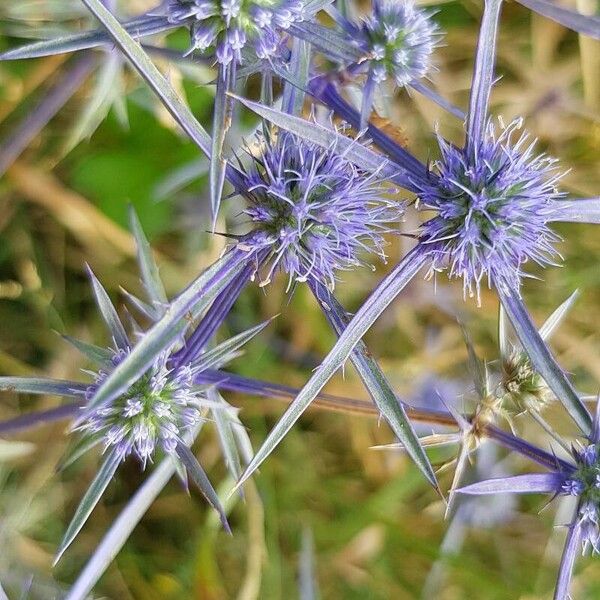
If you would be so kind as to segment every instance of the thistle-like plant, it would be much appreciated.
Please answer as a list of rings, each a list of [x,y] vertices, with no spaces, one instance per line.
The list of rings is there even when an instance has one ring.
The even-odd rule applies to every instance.
[[[290,282],[301,282],[313,279],[333,289],[339,272],[363,265],[365,257],[373,253],[384,259],[384,234],[392,231],[391,224],[402,219],[403,204],[389,197],[395,190],[385,187],[377,172],[371,173],[353,164],[333,145],[325,150],[317,145],[282,131],[274,141],[259,137],[257,145],[262,151],[259,156],[253,158],[245,173],[247,207],[244,212],[250,219],[254,231],[243,242],[245,246],[255,245],[258,249],[269,248],[267,260],[271,265],[261,285],[268,283],[277,267],[287,274]]]
[[[365,58],[358,63],[349,67],[347,71],[352,74],[366,73],[366,80],[362,95],[361,118],[362,126],[366,125],[371,109],[376,86],[390,79],[397,87],[404,87],[427,76],[432,68],[432,53],[440,35],[437,26],[431,18],[431,13],[415,6],[412,0],[374,0],[372,4],[372,13],[362,19],[359,24],[339,16],[340,24],[361,51]]]
[[[554,455],[546,453],[544,462],[548,472],[512,476],[485,480],[465,486],[456,491],[462,494],[479,496],[501,493],[516,493],[520,494],[537,493],[547,493],[555,496],[568,495],[577,497],[577,506],[572,521],[568,526],[568,532],[558,574],[554,598],[563,599],[568,597],[569,586],[578,551],[598,553],[600,549],[600,404],[599,401],[592,429],[585,440],[572,447],[570,460],[559,459]],[[523,444],[520,452],[531,457],[529,446]],[[537,456],[542,457],[544,451],[536,448]]]
[[[166,14],[170,22],[189,27],[191,34],[191,45],[190,52],[197,50],[201,52],[213,54],[221,65],[242,64],[242,51],[251,45],[259,58],[269,58],[276,53],[281,43],[281,36],[292,24],[303,20],[304,4],[302,0],[281,0],[274,2],[262,0],[226,0],[222,1],[200,0],[169,0]]]
[[[257,453],[241,480],[247,478],[270,453],[320,390],[350,355],[355,346],[377,318],[419,271],[427,267],[430,273],[440,269],[448,270],[450,275],[462,277],[464,290],[476,294],[483,280],[496,290],[521,343],[533,366],[567,410],[582,431],[589,432],[592,420],[586,407],[535,328],[520,295],[523,266],[527,261],[546,263],[558,256],[552,246],[557,237],[548,226],[553,221],[572,221],[577,207],[581,209],[579,220],[584,222],[587,207],[590,222],[597,222],[597,198],[576,202],[564,200],[554,187],[557,181],[553,163],[543,156],[536,156],[526,137],[512,138],[513,125],[497,137],[489,127],[488,105],[494,76],[495,49],[501,0],[489,0],[485,6],[474,69],[464,146],[460,149],[443,142],[441,160],[433,171],[381,132],[372,136],[375,144],[388,153],[388,161],[362,148],[351,156],[360,164],[378,164],[384,173],[394,174],[394,182],[417,195],[417,205],[437,209],[438,215],[426,222],[418,235],[419,242],[382,281],[353,317],[338,341]],[[249,101],[243,101],[245,105],[272,122],[305,138],[324,145],[327,137],[321,128],[306,121],[285,116],[280,112]],[[344,117],[345,107],[337,104],[331,107]],[[348,114],[353,121],[356,114]]]
[[[75,398],[77,402],[59,409],[59,414],[46,414],[47,420],[71,413],[75,418],[71,431],[78,433],[79,441],[72,449],[65,463],[70,463],[92,447],[100,446],[103,462],[71,521],[57,555],[57,561],[82,527],[122,462],[130,456],[135,456],[143,468],[158,457],[170,457],[176,462],[180,476],[186,483],[188,474],[220,516],[223,525],[228,528],[224,510],[214,489],[189,447],[196,436],[199,427],[210,413],[228,430],[238,427],[227,404],[212,392],[213,380],[220,367],[238,355],[240,347],[264,328],[264,324],[237,335],[211,348],[207,345],[222,321],[218,302],[204,311],[192,311],[191,318],[201,317],[192,337],[185,338],[186,327],[175,323],[176,335],[172,343],[162,352],[110,402],[99,405],[93,402],[98,389],[106,379],[130,354],[136,339],[144,335],[143,330],[131,316],[134,338],[129,335],[102,285],[89,269],[90,279],[100,314],[107,327],[112,342],[107,349],[67,337],[65,338],[97,366],[87,372],[92,378],[91,383],[30,378],[0,377],[0,389],[28,393],[43,393]],[[140,268],[148,302],[127,293],[134,309],[150,322],[159,320],[168,308],[167,298],[146,240],[132,210],[132,227],[137,239]],[[239,474],[239,467],[233,473]]]

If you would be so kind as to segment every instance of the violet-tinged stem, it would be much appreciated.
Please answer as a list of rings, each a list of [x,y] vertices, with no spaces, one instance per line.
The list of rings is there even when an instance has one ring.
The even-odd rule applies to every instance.
[[[467,148],[473,157],[477,148],[483,138],[485,126],[487,119],[489,100],[494,79],[494,71],[499,18],[502,0],[485,0],[484,12],[480,28],[470,96],[469,111],[467,118]]]
[[[84,403],[82,401],[68,404],[47,410],[34,412],[19,416],[0,422],[0,435],[10,434],[37,426],[61,420],[75,416]]]
[[[204,316],[197,327],[187,340],[182,348],[172,358],[173,365],[178,366],[192,362],[204,349],[206,345],[226,318],[235,302],[250,280],[252,272],[256,268],[254,264],[247,264],[240,272],[218,296]]]
[[[367,133],[377,147],[386,153],[396,162],[408,171],[413,177],[422,181],[429,177],[435,177],[428,170],[426,166],[391,138],[384,133],[380,129],[369,123],[367,127]],[[360,113],[349,104],[339,93],[332,83],[321,77],[316,77],[309,82],[308,92],[336,113],[353,127],[360,131],[361,120]],[[410,191],[415,191],[412,187]]]

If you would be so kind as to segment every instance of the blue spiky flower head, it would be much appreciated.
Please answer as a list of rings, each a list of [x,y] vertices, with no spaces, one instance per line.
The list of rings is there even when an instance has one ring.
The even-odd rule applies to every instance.
[[[122,394],[109,404],[90,411],[76,429],[93,438],[101,441],[105,452],[115,453],[123,460],[134,453],[144,466],[159,451],[176,457],[178,443],[183,443],[183,439],[200,422],[202,403],[206,400],[199,386],[194,384],[193,369],[187,364],[176,366],[169,365],[170,352],[161,353],[148,370]],[[107,362],[96,372],[92,372],[95,381],[85,391],[86,401],[90,401],[113,368],[120,364],[130,351],[128,347],[112,351],[111,361]]]
[[[394,190],[385,188],[377,173],[369,173],[357,167],[333,146],[326,149],[288,133],[280,133],[275,142],[262,140],[264,151],[259,158],[255,158],[247,171],[248,191],[246,195],[250,205],[245,212],[254,224],[254,233],[248,238],[250,243],[270,250],[270,269],[262,284],[268,283],[277,267],[289,275],[290,281],[305,281],[312,276],[333,289],[337,272],[365,264],[361,255],[363,251],[374,252],[384,259],[385,233],[391,231],[389,224],[401,218],[404,205],[384,196]]]
[[[365,18],[359,26],[348,24],[355,41],[364,52],[367,59],[360,63],[368,67],[370,76],[375,83],[380,83],[390,78],[400,87],[407,85],[412,81],[424,77],[431,69],[431,56],[439,37],[439,31],[429,12],[416,7],[411,0],[373,0],[373,13]]]
[[[500,132],[489,122],[482,140],[462,149],[448,143],[438,136],[441,157],[427,182],[417,182],[419,207],[436,211],[438,215],[422,224],[421,241],[430,252],[432,260],[431,273],[447,269],[450,277],[462,278],[465,295],[479,297],[482,283],[512,291],[519,290],[525,263],[532,261],[542,266],[554,263],[559,256],[553,246],[560,238],[547,226],[553,215],[553,202],[563,195],[556,189],[560,176],[556,171],[556,161],[544,155],[535,155],[534,143],[526,133],[515,135],[522,125],[521,120],[516,120],[505,127],[500,121]]]
[[[191,28],[192,45],[191,50],[214,53],[218,62],[224,65],[242,62],[242,50],[250,44],[260,58],[268,58],[276,52],[280,44],[282,31],[287,30],[294,23],[303,20],[304,0],[170,0],[168,7],[168,17],[171,22],[186,24]]]

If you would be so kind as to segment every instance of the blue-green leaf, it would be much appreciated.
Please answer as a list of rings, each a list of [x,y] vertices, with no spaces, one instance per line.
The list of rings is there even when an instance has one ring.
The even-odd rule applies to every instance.
[[[522,5],[568,28],[593,38],[600,39],[600,17],[595,15],[589,15],[580,13],[568,8],[559,5],[558,3],[545,0],[516,0]]]
[[[595,224],[600,224],[600,197],[592,198],[574,200],[560,200],[552,203],[553,209],[553,215],[550,221],[559,222],[590,223]]]
[[[305,91],[308,81],[311,53],[311,46],[308,42],[295,38],[292,44],[292,52],[289,67],[288,76],[293,77],[292,82],[286,78],[284,86],[282,98],[282,111],[297,116],[301,116],[305,95]]]
[[[14,60],[36,58],[93,48],[109,43],[111,38],[104,31],[95,30],[37,42],[12,49],[0,54],[0,60]],[[151,35],[179,27],[179,25],[171,23],[163,16],[144,16],[122,24],[123,28],[135,39]]]
[[[234,66],[230,65],[220,65],[218,72],[214,105],[211,158],[209,173],[209,187],[213,228],[214,230],[220,204],[225,177],[227,163],[223,156],[223,149],[226,133],[229,127],[229,121],[231,117],[231,98],[227,95],[231,88]]]
[[[211,142],[210,137],[194,116],[188,106],[183,102],[170,84],[157,68],[146,53],[112,14],[99,0],[81,0],[100,21],[110,36],[139,73],[161,100],[168,111],[187,134],[207,156],[210,156],[210,150]]]
[[[69,525],[58,550],[54,562],[56,564],[82,528],[96,505],[112,479],[121,461],[120,457],[117,452],[112,452],[105,460],[80,503]]]
[[[92,344],[87,343],[67,335],[62,335],[61,337],[79,351],[83,355],[95,363],[101,365],[105,365],[111,362],[112,354],[108,349],[102,348]]]
[[[227,519],[225,511],[222,506],[219,498],[205,472],[188,446],[179,442],[177,449],[177,453],[192,480],[196,485],[207,501],[218,513],[222,524],[225,530],[229,533],[231,532]]]
[[[89,277],[91,281],[94,294],[98,308],[111,336],[118,347],[122,349],[127,349],[131,345],[122,323],[106,291],[94,274],[89,265],[86,265]]]
[[[154,259],[150,245],[144,233],[134,208],[132,204],[129,207],[129,217],[130,227],[136,240],[137,255],[144,287],[153,305],[154,309],[159,311],[162,315],[162,307],[167,301],[167,296],[159,274],[159,269]]]
[[[208,369],[217,369],[232,360],[239,350],[243,346],[270,324],[274,317],[258,325],[232,337],[223,342],[212,349],[202,354],[192,365],[195,371],[202,372]]]
[[[352,140],[338,133],[332,129],[262,105],[246,99],[236,96],[241,103],[260,116],[268,120],[283,129],[325,148],[335,147],[337,152],[361,168],[373,172],[378,171],[382,176],[408,189],[413,187],[407,171],[392,161],[374,152],[362,145],[356,140]]]
[[[438,485],[434,471],[417,435],[408,419],[401,402],[394,392],[381,369],[370,353],[364,342],[358,341],[350,357],[373,401],[390,426],[393,432],[403,445],[410,456],[427,480],[438,490]],[[346,312],[333,295],[322,285],[313,280],[310,282],[311,288],[325,315],[339,337],[347,326],[349,320]]]
[[[322,52],[328,57],[345,63],[359,61],[363,56],[361,50],[356,46],[348,41],[348,37],[332,29],[312,21],[305,21],[300,23],[293,23],[289,29],[292,35],[312,44],[317,49]]]
[[[64,380],[58,380],[46,378],[22,377],[0,377],[0,391],[7,391],[19,393],[40,394],[56,395],[60,396],[81,398],[82,395],[89,386],[88,384]]]

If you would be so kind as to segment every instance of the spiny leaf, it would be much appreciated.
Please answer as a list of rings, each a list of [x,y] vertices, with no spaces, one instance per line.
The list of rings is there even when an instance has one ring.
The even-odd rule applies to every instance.
[[[239,478],[242,472],[241,462],[238,449],[233,431],[233,427],[239,427],[232,421],[231,416],[234,411],[226,402],[215,388],[208,389],[208,399],[220,405],[220,408],[212,408],[212,414],[214,418],[220,443],[224,456],[226,465],[235,482]]]
[[[106,32],[99,30],[85,32],[61,37],[54,39],[41,41],[25,45],[18,48],[12,49],[0,54],[0,60],[15,60],[36,58],[93,48],[106,44],[111,41]],[[128,31],[133,38],[138,38],[151,35],[179,27],[179,25],[171,23],[163,16],[144,16],[122,24],[123,28]]]
[[[112,452],[105,460],[80,503],[69,525],[58,550],[54,562],[54,566],[56,564],[82,528],[96,505],[112,479],[121,461],[120,457],[116,452]]]
[[[566,315],[573,305],[579,295],[579,290],[575,290],[550,316],[539,329],[540,337],[545,341],[551,337]]]
[[[553,215],[550,220],[554,222],[570,222],[581,223],[600,224],[600,197],[575,200],[560,200],[552,203],[553,211]]]
[[[308,80],[311,54],[311,44],[302,40],[295,38],[292,44],[292,52],[289,67],[289,74],[293,79],[292,83],[286,79],[282,97],[282,111],[293,115],[300,116],[304,102],[305,95],[304,91],[306,88]]]
[[[226,133],[229,127],[229,121],[231,117],[231,98],[227,95],[231,88],[232,80],[235,76],[233,64],[219,66],[218,72],[214,105],[211,157],[209,173],[209,185],[213,230],[216,223],[225,178],[226,162],[223,156],[223,149]]]
[[[438,485],[434,471],[416,433],[407,417],[401,402],[392,389],[383,372],[368,350],[365,343],[360,340],[356,345],[350,357],[373,401],[390,426],[396,436],[404,446],[407,452],[425,477],[434,488],[438,489]],[[348,325],[348,317],[346,312],[333,295],[323,286],[314,280],[310,283],[316,298],[320,303],[325,315],[339,337]]]
[[[268,326],[275,317],[273,317],[258,325],[232,337],[223,342],[214,348],[202,354],[196,362],[192,365],[195,371],[200,372],[210,369],[219,368],[230,360],[230,356],[235,353],[255,336]]]
[[[476,392],[479,399],[483,399],[487,397],[489,393],[488,386],[488,377],[486,365],[477,355],[471,338],[467,330],[461,322],[460,325],[468,353],[470,375],[474,380]]]
[[[88,275],[91,281],[94,294],[98,308],[105,323],[114,341],[119,348],[124,349],[129,348],[130,344],[129,340],[122,323],[106,291],[94,274],[89,265],[86,265]]]
[[[138,262],[140,266],[143,284],[154,307],[158,310],[167,302],[167,296],[159,274],[159,270],[154,258],[150,245],[144,233],[140,222],[133,205],[129,205],[129,220],[131,230],[136,240]]]
[[[19,393],[40,394],[56,395],[60,396],[81,398],[85,391],[90,386],[88,384],[65,380],[59,380],[46,378],[20,377],[0,377],[0,391],[7,391]]]
[[[90,360],[99,365],[105,365],[111,362],[112,355],[110,351],[92,344],[87,343],[67,335],[62,335],[61,337],[75,348],[82,354]]]
[[[361,59],[362,53],[358,47],[348,41],[348,37],[330,28],[324,26],[312,21],[305,21],[298,23],[293,23],[289,29],[292,35],[312,44],[316,48],[328,56],[346,62],[355,62]]]
[[[110,36],[139,73],[158,96],[174,119],[207,156],[210,156],[211,141],[209,136],[196,119],[189,108],[179,97],[171,85],[160,72],[141,47],[103,4],[100,0],[81,0],[103,25]]]
[[[222,525],[227,532],[231,533],[225,512],[218,496],[206,474],[189,447],[182,443],[178,443],[177,454],[186,468],[190,477],[204,496],[207,501],[219,514]]]
[[[264,118],[281,128],[325,148],[335,147],[337,152],[359,167],[372,172],[378,172],[383,176],[410,190],[413,186],[407,171],[395,163],[361,145],[357,140],[353,140],[319,124],[302,119],[262,105],[240,97],[235,96],[242,104]]]
[[[543,0],[516,0],[526,7],[568,28],[593,38],[600,39],[600,17],[593,15],[585,15],[568,8],[563,7],[554,2]]]
[[[484,4],[484,12],[479,32],[477,50],[467,120],[467,146],[472,154],[476,148],[482,138],[487,120],[489,99],[494,78],[494,73],[498,24],[502,0],[486,0]]]

